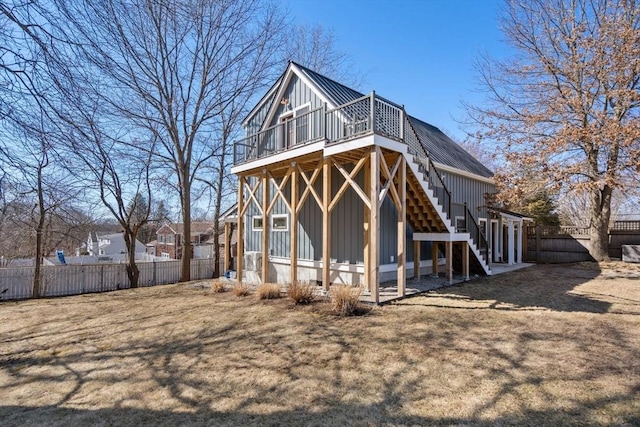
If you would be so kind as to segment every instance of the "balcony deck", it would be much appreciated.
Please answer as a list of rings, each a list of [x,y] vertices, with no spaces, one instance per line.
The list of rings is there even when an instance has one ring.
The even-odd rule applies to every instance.
[[[330,110],[324,106],[298,116],[240,140],[234,144],[233,161],[235,171],[241,165],[248,165],[258,160],[270,159],[259,163],[261,165],[279,162],[286,158],[296,157],[291,155],[283,156],[277,155],[288,152],[303,154],[321,150],[327,146],[365,137],[374,134],[383,136],[396,141],[410,144],[414,152],[427,156],[414,133],[412,139],[405,130],[409,124],[407,116],[402,107],[371,93],[371,94]]]

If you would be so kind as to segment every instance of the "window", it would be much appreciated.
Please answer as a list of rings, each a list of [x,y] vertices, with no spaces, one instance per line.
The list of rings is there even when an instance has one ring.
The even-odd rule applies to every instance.
[[[263,229],[263,220],[262,216],[254,216],[252,219],[252,227],[253,231],[262,231]]]
[[[159,234],[158,237],[158,243],[164,243],[165,241],[165,236],[163,234]]]
[[[272,230],[275,231],[288,231],[288,217],[285,213],[285,215],[273,215],[272,218]]]
[[[467,231],[466,228],[466,221],[465,217],[461,216],[456,216],[455,219],[455,224],[456,232],[463,232]]]
[[[174,242],[174,235],[166,235],[166,243],[169,244],[173,244]]]
[[[282,125],[280,132],[280,142],[279,149],[292,147],[297,144],[305,143],[311,139],[311,125],[313,124],[310,119],[310,104],[308,103],[295,109],[292,111],[287,111],[280,116],[279,120]]]
[[[165,252],[162,252],[161,255],[162,258],[166,259],[170,259],[170,254]]]

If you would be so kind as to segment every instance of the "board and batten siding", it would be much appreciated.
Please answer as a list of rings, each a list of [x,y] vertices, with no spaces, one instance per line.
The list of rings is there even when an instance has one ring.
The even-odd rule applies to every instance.
[[[477,223],[479,218],[488,218],[486,194],[494,194],[496,191],[495,185],[468,177],[447,171],[441,173],[445,185],[451,193],[453,203],[464,204],[465,202]]]
[[[279,118],[283,113],[294,110],[298,107],[310,104],[310,111],[320,107],[323,105],[322,100],[306,85],[300,80],[298,76],[293,75],[282,96],[289,101],[289,105],[284,105],[278,101],[276,112],[267,127],[278,125]]]
[[[309,105],[311,110],[321,107],[323,103],[321,99],[306,85],[300,80],[298,76],[293,75],[289,83],[282,96],[284,98],[290,100],[287,106],[280,104],[280,99],[276,100],[277,91],[274,92],[264,103],[261,107],[254,112],[252,116],[247,119],[245,127],[246,137],[258,133],[262,128],[265,120],[270,109],[274,102],[277,104],[277,110],[271,121],[265,127],[267,128],[278,124],[279,118],[285,111],[286,107],[288,112],[293,110],[300,106]]]
[[[332,212],[331,259],[339,263],[362,264],[364,247],[364,204],[354,190],[350,188],[345,193]],[[308,260],[322,260],[322,211],[313,197],[309,196],[302,207],[298,217],[298,258]],[[397,262],[397,212],[395,206],[387,195],[382,205],[380,213],[381,222],[380,229],[380,264],[389,264]],[[269,230],[269,255],[286,258],[290,257],[290,239],[291,217],[285,204],[279,199],[269,216],[269,225],[273,215],[286,215],[288,219],[288,231]],[[262,251],[262,231],[254,231],[252,217],[260,214],[260,210],[252,201],[245,218],[245,251]],[[413,260],[413,231],[409,225],[405,237],[406,241],[407,261]],[[333,168],[332,175],[332,193],[336,194],[343,180],[338,171]],[[421,241],[421,259],[428,260],[431,256],[431,243]],[[290,185],[288,182],[282,193],[289,199],[290,195]],[[356,182],[363,185],[363,172],[356,175]],[[276,185],[272,183],[270,189],[270,198],[273,199]],[[315,184],[316,191],[321,195],[321,185],[319,181]],[[260,188],[257,192],[257,200],[262,201],[262,192]],[[254,184],[257,178],[249,178],[250,184]],[[303,189],[299,187],[299,196],[303,194]],[[348,165],[345,169],[350,170],[354,165]]]
[[[261,105],[261,107],[254,112],[252,116],[247,119],[244,129],[245,131],[245,136],[249,137],[248,136],[256,134],[261,130],[263,123],[276,95],[276,91],[266,99],[265,103]]]

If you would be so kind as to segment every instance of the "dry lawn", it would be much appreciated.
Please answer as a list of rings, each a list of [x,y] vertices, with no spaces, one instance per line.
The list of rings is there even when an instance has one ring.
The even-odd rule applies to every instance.
[[[331,314],[325,301],[297,307],[288,299],[260,301],[255,298],[237,298],[231,293],[214,293],[207,282],[202,288],[174,285],[44,300],[0,303],[0,425],[29,425],[466,425],[640,425],[640,268],[632,266],[581,264],[572,266],[538,266],[445,289],[371,310],[362,316],[346,318]]]

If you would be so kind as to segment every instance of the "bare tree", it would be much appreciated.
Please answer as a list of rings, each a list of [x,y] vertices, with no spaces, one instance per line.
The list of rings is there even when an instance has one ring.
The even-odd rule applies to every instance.
[[[470,115],[480,127],[478,137],[494,142],[505,154],[508,165],[499,176],[509,183],[511,190],[521,191],[530,184],[520,176],[519,171],[538,170],[545,186],[550,189],[584,193],[588,195],[588,222],[591,229],[591,254],[597,261],[608,258],[608,231],[613,193],[637,181],[640,159],[640,8],[635,0],[508,0],[502,28],[507,40],[516,50],[516,55],[504,61],[482,58],[478,68],[482,86],[488,93],[488,101],[480,106],[470,106]]]
[[[337,39],[333,30],[327,29],[320,24],[310,25],[301,24],[293,25],[283,46],[283,56],[286,61],[293,61],[338,81],[356,88],[362,85],[365,77],[357,70],[352,57],[339,48]]]
[[[259,0],[197,0],[141,1],[110,0],[103,2],[56,2],[77,40],[76,54],[100,74],[101,90],[95,90],[119,117],[146,134],[151,134],[158,144],[153,154],[158,162],[169,167],[174,175],[181,205],[185,239],[190,237],[192,198],[195,183],[200,172],[217,153],[213,150],[212,143],[217,118],[236,97],[250,97],[272,71],[276,59],[272,54],[280,43],[282,19],[276,8]],[[186,242],[183,258],[181,280],[190,280],[191,246]]]
[[[74,185],[75,179],[61,167],[59,154],[52,143],[51,136],[46,127],[47,121],[42,118],[41,112],[37,111],[31,115],[26,111],[21,111],[19,115],[11,115],[11,120],[5,118],[5,131],[0,136],[0,156],[3,169],[11,172],[12,185],[15,196],[12,206],[13,216],[11,222],[18,227],[18,233],[14,238],[14,242],[26,243],[33,232],[33,249],[26,253],[34,257],[33,297],[39,297],[41,290],[41,267],[44,256],[50,254],[53,229],[53,218],[59,215],[70,202],[80,194],[80,188]],[[9,138],[13,143],[8,143]]]

